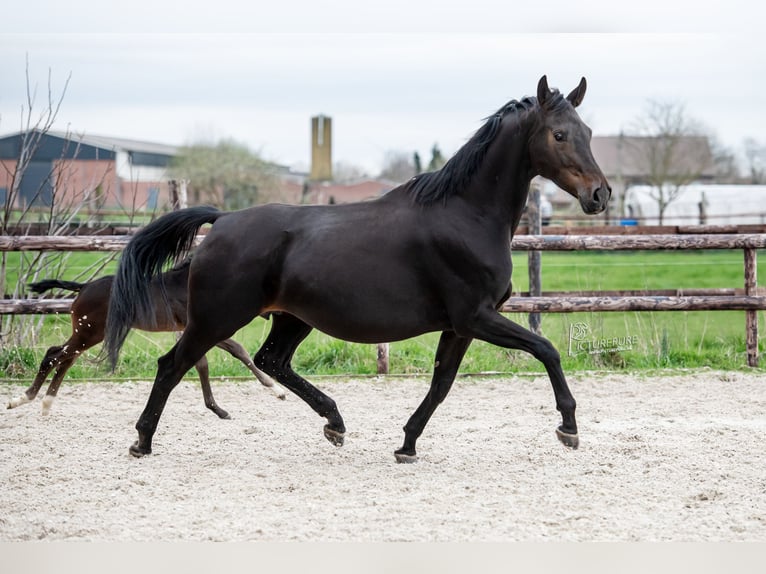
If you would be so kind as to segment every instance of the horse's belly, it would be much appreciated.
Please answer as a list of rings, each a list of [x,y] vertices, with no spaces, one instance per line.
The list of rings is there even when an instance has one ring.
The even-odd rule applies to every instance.
[[[359,343],[379,343],[399,341],[411,338],[429,332],[445,330],[447,327],[447,323],[429,322],[422,321],[416,322],[398,323],[375,321],[369,321],[364,317],[352,320],[337,321],[321,319],[317,320],[310,316],[299,316],[301,319],[320,331],[338,339]]]
[[[426,332],[443,330],[449,328],[446,312],[435,298],[424,295],[422,291],[411,285],[404,289],[401,284],[399,289],[384,289],[379,285],[367,285],[362,280],[355,289],[340,289],[337,285],[321,289],[303,289],[280,297],[280,308],[298,317],[315,328],[334,337],[350,341],[365,343],[390,342],[410,338]]]

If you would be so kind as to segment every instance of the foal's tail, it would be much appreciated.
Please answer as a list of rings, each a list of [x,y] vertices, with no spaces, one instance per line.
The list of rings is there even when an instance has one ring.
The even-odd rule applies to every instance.
[[[128,243],[121,256],[112,287],[105,331],[104,348],[112,369],[116,367],[119,352],[132,325],[136,320],[151,321],[155,315],[149,287],[152,278],[161,274],[163,265],[187,254],[192,248],[198,229],[204,224],[214,222],[225,213],[211,207],[199,206],[168,213],[141,229]]]
[[[28,284],[30,288],[34,293],[40,294],[55,288],[76,292],[79,292],[88,283],[82,283],[70,281],[48,279]]]

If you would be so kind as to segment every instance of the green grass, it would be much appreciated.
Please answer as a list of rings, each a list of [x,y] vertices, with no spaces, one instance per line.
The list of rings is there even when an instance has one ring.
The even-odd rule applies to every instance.
[[[560,350],[564,370],[685,368],[708,367],[722,369],[744,369],[745,365],[745,312],[716,311],[712,312],[655,312],[543,314],[542,332]],[[569,291],[586,290],[743,287],[743,257],[740,251],[708,251],[704,252],[543,253],[543,290]],[[294,360],[296,370],[306,375],[373,374],[376,370],[376,346],[347,343],[314,331],[299,349]],[[27,349],[5,349],[0,351],[0,377],[31,379],[47,347],[65,341],[70,331],[68,317],[46,317],[40,340]],[[132,332],[124,348],[117,376],[128,378],[154,378],[156,359],[174,344],[175,335]],[[497,372],[543,372],[542,365],[524,353],[502,349],[475,341],[466,356],[461,369],[462,373]],[[427,374],[431,372],[439,334],[429,334],[406,341],[393,343],[390,352],[391,372],[395,374]],[[569,354],[570,330],[577,323],[587,325],[590,339],[631,338],[630,349],[594,354],[577,351]],[[249,376],[245,367],[222,351],[215,349],[208,354],[212,376]],[[105,368],[94,359],[100,347],[91,351],[70,370],[69,377],[93,380],[107,377]],[[269,322],[258,319],[233,336],[253,353],[268,334]],[[525,253],[515,253],[513,282],[514,291],[526,291],[528,283]],[[96,254],[78,254],[68,261],[63,278],[73,278],[93,261]],[[759,284],[766,282],[766,261],[760,252],[758,275]],[[515,314],[508,317],[527,326],[527,315]],[[764,314],[759,312],[759,331],[764,333]]]

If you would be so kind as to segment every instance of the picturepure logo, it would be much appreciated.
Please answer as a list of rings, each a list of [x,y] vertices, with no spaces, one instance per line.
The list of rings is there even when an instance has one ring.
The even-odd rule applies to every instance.
[[[595,354],[620,351],[631,350],[638,342],[639,338],[635,335],[628,335],[613,337],[595,337],[592,332],[590,327],[587,323],[581,322],[571,323],[569,330],[569,338],[568,353],[570,357],[579,354]]]

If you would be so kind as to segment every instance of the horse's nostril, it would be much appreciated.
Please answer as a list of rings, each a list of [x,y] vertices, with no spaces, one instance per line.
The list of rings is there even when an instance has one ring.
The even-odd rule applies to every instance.
[[[594,191],[593,196],[594,201],[599,204],[604,204],[609,198],[609,191],[604,189],[603,187],[599,187]]]

